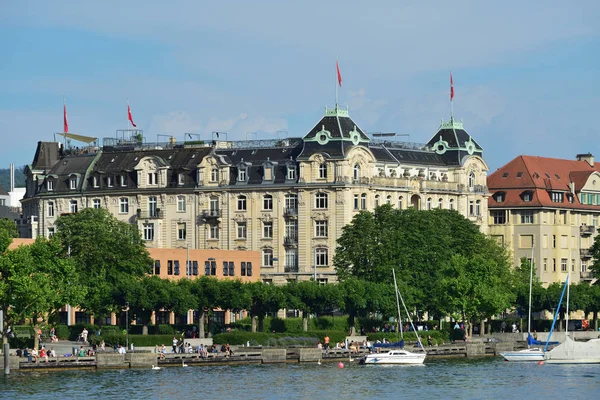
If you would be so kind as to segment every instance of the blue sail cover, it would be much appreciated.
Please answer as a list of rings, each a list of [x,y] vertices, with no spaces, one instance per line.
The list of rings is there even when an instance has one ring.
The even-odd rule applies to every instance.
[[[374,343],[372,346],[372,347],[377,348],[404,348],[404,344],[405,344],[404,340],[402,340],[398,342],[378,343]]]
[[[534,345],[555,345],[560,343],[558,341],[554,342],[544,342],[534,339],[532,335],[529,332],[527,341],[529,346]]]

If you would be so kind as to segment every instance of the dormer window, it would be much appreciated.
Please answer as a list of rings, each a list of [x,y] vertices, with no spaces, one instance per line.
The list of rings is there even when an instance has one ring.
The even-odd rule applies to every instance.
[[[247,168],[243,166],[242,166],[238,168],[238,176],[237,178],[238,182],[246,182],[247,178]]]
[[[504,202],[505,198],[505,192],[497,192],[494,196],[495,201],[499,203]]]
[[[361,168],[359,164],[355,164],[353,170],[353,177],[354,181],[356,181],[360,179],[361,172]]]
[[[70,189],[73,190],[77,189],[77,178],[74,176],[69,179],[70,187]]]
[[[113,187],[114,185],[114,177],[112,176],[108,176],[107,179],[107,186],[109,187]]]
[[[127,185],[127,183],[126,174],[121,174],[120,177],[120,186],[122,187],[126,187]]]
[[[263,183],[274,183],[275,174],[274,173],[276,167],[278,163],[270,161],[267,157],[267,161],[266,161],[262,164],[263,170]]]
[[[321,163],[319,166],[319,178],[322,179],[327,179],[327,164],[325,163]]]
[[[532,192],[528,191],[524,191],[521,196],[523,201],[525,202],[529,202],[532,201]]]
[[[183,185],[185,184],[185,174],[180,172],[178,175],[178,185],[182,186]]]
[[[152,172],[148,173],[148,185],[156,185],[158,184],[157,179],[157,173],[155,172]]]
[[[95,188],[99,188],[99,177],[97,176],[93,176],[92,181],[93,187]]]
[[[217,167],[213,167],[211,170],[211,182],[218,182],[219,173],[219,169]]]
[[[551,192],[551,198],[552,202],[561,203],[564,201],[564,193],[560,192]]]
[[[287,170],[287,180],[296,180],[297,176],[296,166],[294,165],[288,165]]]
[[[52,179],[48,179],[47,183],[46,181],[46,186],[48,191],[53,191],[54,189],[54,180]]]

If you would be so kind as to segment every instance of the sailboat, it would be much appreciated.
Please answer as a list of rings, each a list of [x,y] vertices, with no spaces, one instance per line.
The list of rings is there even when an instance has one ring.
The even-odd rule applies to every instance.
[[[396,295],[396,299],[398,314],[398,324],[401,325],[401,319],[400,304],[399,300],[401,301],[411,326],[417,337],[418,345],[424,351],[419,353],[415,353],[402,349],[391,349],[384,353],[376,353],[368,354],[360,360],[360,364],[392,364],[415,365],[423,364],[426,356],[426,353],[422,345],[418,332],[415,328],[409,314],[403,299],[398,289],[395,274],[395,270],[392,270]],[[400,343],[404,343],[403,338]]]
[[[543,361],[544,357],[544,351],[540,348],[533,348],[529,347],[532,344],[537,344],[537,340],[532,337],[530,329],[531,325],[531,316],[532,294],[533,269],[534,247],[532,242],[532,256],[530,260],[530,271],[529,296],[528,323],[528,348],[523,350],[501,353],[501,356],[507,361]]]
[[[554,364],[583,364],[600,363],[600,339],[592,339],[585,342],[578,342],[570,338],[568,334],[569,297],[569,284],[570,270],[568,270],[566,285],[567,291],[566,322],[565,341],[551,350],[544,353],[544,362]],[[552,333],[551,329],[549,340]]]

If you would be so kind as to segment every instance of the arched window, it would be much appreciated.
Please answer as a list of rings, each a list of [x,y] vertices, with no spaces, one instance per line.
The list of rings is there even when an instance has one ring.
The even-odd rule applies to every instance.
[[[237,210],[242,211],[243,211],[247,210],[247,200],[246,196],[242,195],[241,195],[237,197]]]
[[[361,171],[360,165],[359,164],[355,164],[353,170],[353,178],[355,181],[360,179]]]
[[[449,202],[449,209],[451,210],[455,210],[455,204],[454,199],[450,199]]]
[[[480,216],[481,216],[481,200],[477,200],[476,202],[475,215]]]
[[[361,209],[364,210],[366,209],[367,197],[368,196],[364,193],[362,194],[361,195]]]
[[[441,198],[439,198],[438,203],[438,208],[441,209],[443,208],[443,199]]]
[[[468,187],[471,189],[473,189],[475,184],[475,176],[474,172],[470,172],[468,178]]]
[[[427,210],[431,210],[432,206],[432,198],[427,198],[426,208]]]
[[[391,205],[392,199],[392,197],[393,196],[389,195],[387,197],[386,203],[387,201],[387,204]]]
[[[380,196],[378,195],[375,196],[375,200],[374,204],[375,208],[379,207],[380,203]]]
[[[399,196],[398,199],[398,209],[403,209],[403,196]]]

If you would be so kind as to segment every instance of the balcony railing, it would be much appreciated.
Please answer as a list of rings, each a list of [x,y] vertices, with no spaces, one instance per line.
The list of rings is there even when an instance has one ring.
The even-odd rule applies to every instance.
[[[591,253],[589,249],[580,249],[580,255],[581,259],[588,259],[592,258],[592,257]]]
[[[594,226],[582,225],[580,227],[580,232],[581,236],[589,236],[595,233],[595,228]]]
[[[202,218],[205,219],[213,219],[220,218],[221,216],[221,210],[216,210],[213,209],[209,210],[203,210],[202,213]]]
[[[289,207],[284,209],[284,217],[295,218],[298,216],[298,212],[297,208],[296,208]]]
[[[580,273],[580,279],[583,280],[593,280],[594,278],[591,271],[583,271],[581,272]]]
[[[136,215],[138,219],[160,219],[164,217],[163,213],[160,209],[145,211],[138,210]]]
[[[284,238],[284,246],[297,246],[297,242],[298,242],[297,236],[287,236],[285,237]]]
[[[284,272],[287,273],[296,273],[300,270],[299,269],[297,265],[293,266],[294,265],[290,266],[285,266],[284,268]]]

